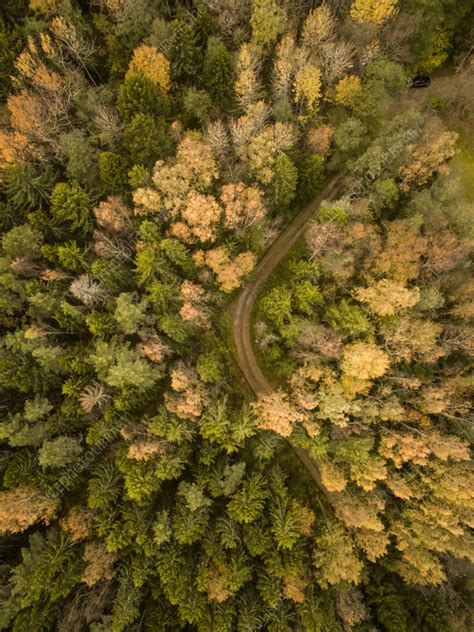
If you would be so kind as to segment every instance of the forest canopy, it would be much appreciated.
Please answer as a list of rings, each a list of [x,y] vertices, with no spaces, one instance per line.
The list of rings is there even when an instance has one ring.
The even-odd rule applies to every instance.
[[[473,626],[468,604],[473,590],[472,370],[474,285],[472,275],[474,196],[474,9],[471,0],[47,0],[8,0],[0,8],[0,630],[79,632],[195,631],[200,632],[468,632]],[[249,380],[234,329],[245,324],[262,388]],[[252,282],[256,291],[239,321],[239,297]],[[430,88],[411,88],[414,76],[431,76]]]

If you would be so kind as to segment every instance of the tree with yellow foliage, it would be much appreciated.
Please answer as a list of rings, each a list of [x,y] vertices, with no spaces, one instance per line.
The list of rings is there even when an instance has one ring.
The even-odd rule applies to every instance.
[[[416,358],[417,358],[428,364],[432,364],[445,354],[444,350],[440,344],[440,336],[443,331],[443,326],[441,323],[409,316],[398,318],[393,318],[382,324],[380,330],[384,338],[386,348],[391,353],[392,357],[400,361],[412,362]]]
[[[385,316],[392,315],[400,311],[408,309],[414,306],[420,300],[420,292],[418,287],[409,289],[398,283],[387,279],[383,279],[370,285],[366,288],[358,287],[353,292],[353,296],[359,301],[366,303],[369,307],[371,311],[380,316]]]
[[[249,106],[260,98],[261,94],[261,83],[259,78],[260,60],[260,55],[258,49],[250,43],[243,43],[238,53],[236,68],[237,72],[237,76],[234,87],[237,99],[242,109],[246,110]]]
[[[337,22],[329,4],[325,3],[310,11],[303,27],[302,37],[302,41],[305,46],[312,51],[316,52],[322,43],[330,41],[334,39],[336,32]]]
[[[297,61],[296,56],[298,50],[294,39],[291,35],[287,35],[282,38],[277,48],[273,71],[273,90],[276,98],[283,99],[287,99],[292,88],[293,78]]]
[[[398,10],[397,5],[399,0],[354,0],[351,6],[350,13],[351,18],[356,22],[363,23],[373,23],[377,25],[383,24],[395,16]]]
[[[404,284],[415,279],[419,276],[422,258],[426,258],[428,242],[427,236],[420,234],[420,228],[412,220],[403,218],[395,220],[386,224],[386,235],[384,247],[376,259],[373,266],[373,275],[385,275],[394,281]]]
[[[365,342],[355,342],[344,349],[341,365],[341,370],[347,375],[362,380],[370,380],[380,377],[385,374],[390,366],[390,360],[388,355],[383,350],[373,343]]]
[[[271,45],[284,30],[287,21],[287,17],[282,7],[274,0],[252,0],[252,14],[250,22],[252,29],[252,38],[257,45],[265,47]]]
[[[261,132],[252,138],[247,147],[249,164],[250,168],[254,175],[255,179],[264,184],[270,184],[274,175],[274,167],[277,157],[281,152],[290,148],[295,143],[295,130],[291,124],[278,122],[264,128]]]
[[[198,375],[194,368],[188,366],[180,361],[175,366],[171,372],[171,386],[172,392],[165,393],[165,405],[168,411],[172,412],[182,419],[195,420],[200,417],[204,408],[209,402],[209,395],[204,384],[200,380]]]
[[[323,461],[318,464],[322,483],[329,492],[341,492],[345,490],[348,484],[347,478],[344,474],[343,470],[335,464],[330,461]]]
[[[294,98],[295,102],[300,103],[304,102],[311,113],[316,112],[318,108],[318,104],[321,97],[321,72],[318,67],[311,63],[307,63],[296,74],[294,85],[295,91]]]
[[[318,582],[323,588],[332,585],[344,582],[355,584],[359,583],[361,574],[363,570],[363,565],[357,554],[351,534],[340,521],[328,519],[316,537],[316,547],[313,554],[313,562],[318,572]]]
[[[170,85],[170,64],[167,58],[153,46],[143,44],[134,50],[132,58],[129,64],[129,72],[141,74],[154,83],[159,85],[164,92],[168,92]]]
[[[422,186],[427,183],[434,173],[447,173],[449,169],[446,162],[456,154],[455,144],[458,138],[458,133],[446,131],[440,134],[430,141],[428,139],[422,147],[414,145],[410,147],[409,160],[407,164],[399,169],[399,174],[401,181],[400,187],[402,191],[407,192],[413,188]]]
[[[255,103],[251,103],[246,109],[245,114],[236,119],[232,120],[230,124],[230,130],[235,152],[240,159],[244,160],[248,160],[249,154],[249,145],[251,140],[262,132],[269,115],[269,108],[263,100],[260,100]]]
[[[353,106],[362,90],[362,86],[360,77],[353,75],[348,75],[340,80],[336,86],[336,90],[335,99],[336,103],[349,107]]]

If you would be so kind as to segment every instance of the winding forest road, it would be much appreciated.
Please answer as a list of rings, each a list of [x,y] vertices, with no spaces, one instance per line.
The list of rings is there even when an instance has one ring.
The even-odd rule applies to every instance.
[[[289,226],[280,234],[254,269],[249,282],[243,289],[238,297],[235,309],[233,323],[233,336],[236,347],[238,364],[248,383],[256,395],[263,395],[270,394],[274,389],[263,373],[259,365],[253,348],[251,320],[254,305],[263,286],[273,271],[288,253],[303,234],[309,221],[319,207],[322,201],[331,197],[338,191],[339,176],[333,176],[315,199],[299,213]],[[307,469],[319,487],[322,482],[316,465],[304,449],[295,447],[295,452]]]

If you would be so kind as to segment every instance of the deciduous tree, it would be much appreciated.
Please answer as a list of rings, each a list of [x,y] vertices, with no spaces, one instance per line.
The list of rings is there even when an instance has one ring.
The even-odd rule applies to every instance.
[[[345,347],[341,364],[342,371],[347,375],[362,380],[369,380],[380,377],[385,374],[390,365],[390,360],[388,355],[380,348],[373,343],[357,342]]]
[[[351,7],[350,14],[353,20],[357,22],[364,23],[371,22],[378,25],[386,22],[396,15],[398,0],[384,0],[380,1],[374,0],[354,0]]]
[[[342,581],[354,584],[358,584],[364,566],[358,557],[350,534],[340,522],[328,521],[321,529],[316,538],[316,547],[313,552],[313,562],[318,572],[318,583],[323,587],[337,584]]]
[[[294,98],[297,103],[301,103],[304,102],[309,111],[313,112],[317,111],[319,102],[321,95],[321,72],[319,68],[313,64],[307,63],[296,73],[294,85],[295,91]]]
[[[287,395],[282,391],[275,391],[271,394],[262,396],[252,405],[253,411],[257,418],[257,424],[260,428],[273,431],[282,436],[287,437],[293,432],[294,425],[305,421],[305,415],[294,407],[289,400]]]
[[[409,289],[398,283],[387,279],[383,279],[365,288],[356,288],[353,292],[354,297],[359,301],[366,303],[373,312],[380,316],[392,315],[396,313],[410,308],[417,304],[420,299],[420,290],[416,287]]]
[[[337,24],[335,17],[328,2],[323,4],[309,12],[303,27],[302,38],[304,45],[316,53],[318,48],[323,42],[327,42],[333,40],[335,36]]]
[[[239,231],[243,231],[256,223],[261,222],[266,215],[267,211],[264,204],[262,192],[256,187],[248,187],[241,182],[235,184],[231,183],[223,186],[221,192],[220,199],[224,207],[226,226]]]
[[[37,489],[22,486],[6,491],[0,492],[1,505],[0,520],[0,533],[17,533],[25,530],[37,522],[42,521],[46,523],[50,522],[55,515],[58,508],[58,502],[57,498],[45,495],[44,493]]]
[[[278,37],[284,30],[287,21],[287,17],[283,8],[279,6],[275,0],[252,0],[252,15],[250,20],[250,24],[252,28],[252,37],[256,44],[264,47],[272,45]]]
[[[348,75],[340,80],[336,86],[336,93],[335,97],[336,103],[340,104],[351,107],[361,92],[362,88],[360,77],[353,75]]]
[[[228,293],[239,287],[243,279],[253,268],[255,264],[255,257],[253,253],[249,252],[242,252],[232,260],[229,253],[225,247],[217,247],[206,252],[198,251],[195,256],[196,263],[199,265],[207,265],[216,275],[220,288],[223,292]]]
[[[87,563],[81,580],[89,586],[92,586],[98,582],[104,580],[109,580],[113,578],[115,574],[113,567],[118,558],[117,554],[108,552],[104,544],[100,542],[87,542],[85,546],[83,559]]]
[[[434,173],[446,173],[448,169],[446,162],[454,155],[456,150],[454,146],[458,136],[456,132],[442,132],[432,141],[427,140],[422,147],[411,146],[410,159],[408,163],[400,169],[399,173],[401,180],[400,187],[402,191],[406,192],[415,187],[420,187],[427,183]]]
[[[261,97],[261,85],[259,77],[260,65],[260,56],[258,51],[255,47],[248,43],[244,43],[240,48],[237,59],[237,77],[235,83],[235,90],[238,102],[243,110],[247,109],[251,104],[256,102]]]
[[[168,92],[170,85],[170,64],[166,57],[153,46],[143,44],[133,51],[133,55],[129,65],[129,71],[132,73],[137,73],[141,74],[152,82],[159,85],[164,92]]]

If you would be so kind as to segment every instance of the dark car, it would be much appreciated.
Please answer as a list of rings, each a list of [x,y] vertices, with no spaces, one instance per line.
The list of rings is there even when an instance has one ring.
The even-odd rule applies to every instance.
[[[411,87],[414,88],[421,88],[430,86],[431,82],[430,77],[426,76],[417,76],[413,79]]]

